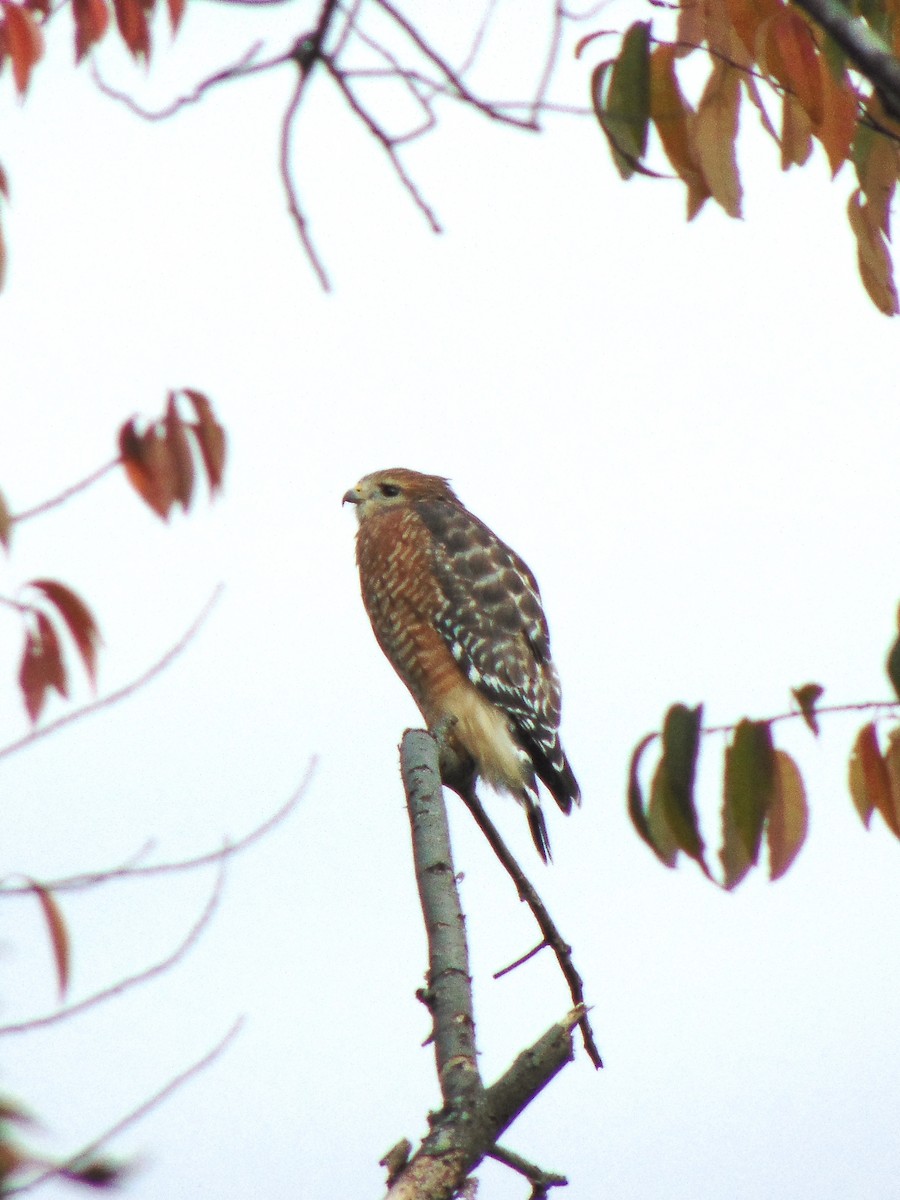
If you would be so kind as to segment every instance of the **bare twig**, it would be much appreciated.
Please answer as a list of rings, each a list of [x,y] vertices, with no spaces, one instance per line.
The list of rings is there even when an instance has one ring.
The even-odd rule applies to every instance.
[[[279,161],[280,172],[288,204],[288,209],[305,252],[323,290],[327,292],[331,290],[330,281],[311,239],[306,216],[301,208],[290,165],[290,147],[292,128],[306,86],[307,74],[301,70],[283,117],[280,140]]]
[[[370,133],[382,146],[389,157],[398,177],[428,222],[433,232],[441,233],[441,227],[433,211],[424,199],[417,187],[407,173],[396,152],[395,143],[371,117],[359,102],[345,80],[343,72],[339,70],[331,59],[326,56],[323,60],[331,76],[335,80],[351,109],[366,126]],[[423,126],[421,132],[425,131],[429,126]]]
[[[96,470],[77,483],[70,486],[57,495],[30,508],[12,515],[11,519],[12,523],[20,524],[63,504],[75,495],[91,486],[115,468],[121,464],[121,458],[117,457]]]
[[[560,0],[556,0],[554,7],[553,22],[550,42],[544,64],[543,70],[532,102],[530,120],[533,125],[537,127],[558,59],[562,38],[562,32],[566,14]]]
[[[516,1153],[495,1145],[487,1156],[515,1171],[531,1182],[533,1189],[529,1200],[543,1200],[548,1194],[550,1188],[568,1186],[568,1181],[566,1177],[555,1173],[547,1172]]]
[[[104,1002],[152,979],[166,972],[183,959],[197,941],[211,920],[220,900],[224,875],[224,864],[222,864],[211,895],[199,917],[176,949],[163,959],[135,974],[122,979],[74,1004],[68,1005],[44,1016],[31,1018],[25,1021],[0,1026],[0,1036],[32,1032],[36,1029],[52,1025],[93,1008]]]
[[[62,728],[109,707],[134,694],[160,674],[180,656],[197,634],[222,594],[223,585],[219,585],[194,621],[180,640],[143,674],[121,688],[95,701],[62,716],[44,726],[32,730],[21,738],[0,748],[0,759],[8,757],[57,732]]]
[[[35,1189],[50,1179],[78,1171],[86,1161],[91,1159],[114,1138],[135,1124],[157,1108],[174,1092],[209,1066],[220,1057],[242,1028],[245,1019],[241,1016],[213,1048],[187,1068],[174,1077],[154,1094],[65,1161],[41,1173],[25,1183],[5,1187],[4,1195],[20,1194]]]
[[[147,109],[137,103],[130,94],[114,88],[104,81],[94,60],[89,63],[93,81],[102,94],[122,104],[141,119],[152,122],[167,120],[185,107],[198,103],[213,87],[237,78],[268,71],[291,61],[291,53],[287,52],[273,58],[257,63],[253,61],[264,43],[257,41],[236,61],[200,81],[191,93],[180,96],[161,109]]]
[[[287,801],[261,823],[237,840],[226,840],[221,848],[186,859],[138,866],[138,860],[148,852],[150,845],[143,848],[126,863],[116,867],[41,882],[41,886],[54,893],[84,889],[118,880],[130,880],[189,871],[220,863],[237,855],[264,837],[283,821],[300,803],[313,776],[318,760],[312,756],[302,782]],[[0,896],[30,894],[32,884],[10,884],[0,880]]]
[[[574,965],[571,948],[562,938],[540,897],[509,850],[475,794],[473,788],[462,798],[503,866],[516,886],[520,899],[528,905],[543,936],[545,944],[553,951],[569,989],[573,1004],[582,1010],[579,1024],[585,1049],[595,1067],[602,1067],[602,1060],[596,1045],[584,1002],[583,982]],[[525,958],[534,956],[532,950]]]

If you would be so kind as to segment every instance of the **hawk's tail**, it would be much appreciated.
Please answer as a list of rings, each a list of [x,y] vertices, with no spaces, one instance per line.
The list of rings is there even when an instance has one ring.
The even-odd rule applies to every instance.
[[[548,833],[545,818],[538,799],[529,792],[524,792],[521,798],[526,811],[530,831],[536,848],[544,863],[552,862],[552,857]]]

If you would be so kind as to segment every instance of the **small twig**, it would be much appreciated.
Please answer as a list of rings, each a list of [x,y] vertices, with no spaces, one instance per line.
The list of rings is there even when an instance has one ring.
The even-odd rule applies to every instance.
[[[544,1200],[550,1188],[568,1186],[568,1179],[562,1175],[546,1171],[516,1153],[496,1145],[486,1155],[525,1177],[534,1186],[529,1200]]]
[[[540,943],[511,963],[493,974],[493,978],[497,980],[510,973],[534,957],[544,949],[549,947],[549,943],[543,939]]]
[[[5,758],[47,737],[68,725],[113,705],[137,692],[172,664],[184,651],[202,627],[224,590],[220,583],[198,616],[179,641],[143,674],[121,688],[95,701],[62,716],[44,726],[32,730],[21,738],[0,748],[0,759]]]
[[[25,1033],[49,1026],[79,1014],[154,978],[166,972],[187,955],[211,920],[220,900],[224,875],[224,864],[222,864],[211,895],[199,917],[174,951],[153,965],[87,997],[83,1000],[59,1009],[52,1013],[20,1022],[0,1026],[0,1036]]]
[[[395,140],[389,137],[362,106],[346,82],[342,71],[338,69],[330,57],[323,56],[323,62],[344,96],[351,109],[366,126],[370,133],[382,146],[389,157],[399,179],[428,222],[433,232],[440,233],[442,229],[434,213],[404,168],[395,150]]]
[[[532,132],[538,130],[532,121],[519,119],[509,116],[493,108],[469,89],[459,75],[452,67],[422,36],[413,24],[387,0],[376,0],[379,6],[403,31],[424,56],[436,66],[455,90],[461,99],[493,120]]]
[[[532,101],[530,121],[536,128],[546,97],[558,59],[562,38],[562,31],[565,18],[565,11],[560,0],[556,0],[554,7],[553,25],[550,42],[544,64],[544,68]]]
[[[141,866],[136,862],[147,853],[152,844],[145,847],[124,864],[118,867],[78,874],[40,883],[47,891],[58,892],[80,890],[118,880],[127,880],[188,871],[220,863],[237,855],[264,837],[290,814],[303,798],[317,766],[317,757],[311,757],[304,779],[287,801],[261,823],[235,841],[226,841],[221,848],[186,859]],[[6,884],[0,879],[0,896],[32,894],[33,884]]]
[[[519,896],[529,907],[547,944],[553,951],[568,986],[573,1003],[576,1007],[584,1009],[583,982],[573,963],[571,948],[560,935],[540,897],[505,844],[474,792],[471,788],[463,799],[496,855],[516,886]],[[578,1021],[585,1050],[596,1068],[603,1066],[585,1008]]]
[[[267,71],[283,65],[292,59],[289,51],[274,58],[256,63],[252,62],[264,44],[258,40],[236,61],[200,81],[191,93],[178,97],[162,108],[154,110],[145,108],[138,103],[131,94],[119,90],[105,83],[93,58],[89,65],[94,84],[105,96],[122,104],[141,119],[151,122],[167,120],[186,107],[200,102],[208,91],[218,85],[237,78]]]
[[[896,715],[900,705],[900,701],[894,700],[884,700],[835,705],[814,706],[815,716],[873,710],[888,709],[892,710],[892,715]],[[804,713],[797,708],[774,716],[760,719],[771,725],[790,720],[805,719]],[[737,723],[714,726],[704,727],[700,731],[703,735],[721,733],[733,733],[737,727]]]
[[[230,1029],[211,1050],[173,1078],[153,1095],[134,1109],[64,1162],[49,1169],[23,1184],[8,1186],[4,1189],[4,1195],[19,1194],[37,1188],[47,1181],[66,1172],[71,1173],[96,1155],[107,1143],[143,1118],[158,1107],[181,1086],[200,1073],[220,1057],[242,1028],[244,1021],[244,1016],[237,1019]]]
[[[292,126],[300,105],[308,76],[301,66],[299,76],[283,117],[280,140],[279,162],[280,172],[287,199],[289,212],[309,261],[323,290],[327,292],[331,292],[331,285],[327,274],[310,237],[307,218],[300,207],[299,200],[291,171],[290,158],[290,145]]]
[[[121,463],[121,458],[117,457],[96,470],[79,482],[70,486],[57,495],[30,508],[10,516],[11,523],[20,524],[63,504],[75,495],[91,486]]]

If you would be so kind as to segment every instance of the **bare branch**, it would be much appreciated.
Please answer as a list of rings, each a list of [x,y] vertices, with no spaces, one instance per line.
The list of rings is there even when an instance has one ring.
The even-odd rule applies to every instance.
[[[302,99],[308,76],[302,68],[290,100],[283,116],[280,140],[279,165],[281,177],[285,191],[290,215],[293,220],[302,245],[323,290],[327,292],[331,291],[330,281],[311,239],[309,232],[307,219],[301,208],[293,179],[290,162],[290,146],[292,127]]]
[[[198,616],[179,641],[143,674],[121,688],[91,703],[64,715],[42,727],[34,729],[16,741],[0,748],[0,759],[8,757],[57,732],[62,728],[109,707],[134,694],[160,674],[181,655],[197,634],[222,594],[223,585],[218,585]]]
[[[528,905],[542,933],[545,945],[552,949],[568,987],[573,1003],[582,1013],[579,1021],[584,1047],[595,1067],[602,1067],[602,1060],[596,1045],[584,1002],[583,982],[574,965],[571,948],[562,938],[540,897],[507,847],[475,794],[473,788],[462,798],[503,866],[516,886],[520,899]],[[522,961],[533,956],[532,950]]]
[[[187,1082],[203,1071],[221,1056],[240,1031],[245,1020],[241,1016],[218,1043],[203,1056],[173,1078],[152,1096],[119,1120],[98,1137],[62,1163],[41,1173],[23,1184],[6,1186],[4,1195],[20,1194],[35,1189],[50,1179],[78,1171],[86,1161],[91,1159],[113,1139],[160,1106],[166,1099]]]
[[[70,486],[57,495],[30,508],[10,516],[11,523],[20,524],[63,504],[75,495],[91,486],[115,468],[121,464],[121,458],[117,457],[96,470],[77,483]]]
[[[184,107],[198,103],[213,87],[237,78],[267,71],[291,61],[292,55],[290,51],[263,62],[253,63],[254,59],[264,44],[258,41],[251,46],[237,61],[200,81],[191,93],[179,97],[161,109],[151,110],[139,105],[130,94],[113,88],[103,80],[93,59],[89,63],[93,82],[104,95],[122,104],[141,119],[152,122],[168,120]]]
[[[389,157],[398,177],[428,222],[434,233],[441,233],[442,229],[433,211],[426,202],[415,184],[407,174],[395,150],[395,143],[371,117],[361,105],[346,82],[343,73],[328,56],[323,56],[323,60],[331,76],[337,84],[352,110],[366,126],[370,133],[382,146]],[[424,132],[429,126],[424,126],[420,132]]]
[[[452,67],[422,36],[413,24],[387,0],[376,0],[379,6],[404,32],[422,54],[438,68],[461,99],[493,120],[532,132],[538,131],[536,125],[531,120],[521,120],[503,113],[492,107],[471,91],[460,76]]]
[[[302,782],[287,801],[261,823],[235,841],[226,840],[222,847],[190,858],[155,864],[138,865],[138,860],[147,855],[153,844],[148,844],[120,866],[61,878],[41,883],[42,887],[53,893],[80,890],[119,880],[128,880],[191,871],[207,866],[219,864],[242,852],[266,836],[293,812],[303,798],[310,783],[317,765],[317,759],[312,756]],[[10,884],[0,879],[0,896],[27,894],[31,891],[31,884]]]
[[[532,1183],[533,1189],[529,1200],[543,1200],[548,1194],[550,1188],[555,1187],[568,1186],[568,1181],[566,1177],[555,1173],[547,1172],[516,1153],[495,1145],[487,1156],[517,1172]]]
[[[147,968],[77,1002],[40,1017],[31,1018],[25,1021],[0,1026],[0,1036],[32,1032],[36,1029],[49,1026],[93,1008],[104,1002],[154,978],[168,971],[187,955],[211,920],[220,900],[224,875],[224,864],[222,864],[211,895],[199,917],[181,942],[171,954]]]
[[[436,1068],[444,1102],[446,1106],[473,1105],[483,1090],[477,1062],[474,1015],[464,921],[452,858],[448,827],[434,739],[423,730],[407,730],[401,744],[401,768],[411,828],[416,877],[429,947],[428,991],[420,995],[433,1015]]]

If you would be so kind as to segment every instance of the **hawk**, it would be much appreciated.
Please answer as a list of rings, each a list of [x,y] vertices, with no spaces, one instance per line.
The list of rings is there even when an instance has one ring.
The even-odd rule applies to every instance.
[[[498,790],[511,793],[525,808],[534,844],[545,863],[550,859],[550,846],[536,781],[540,778],[565,814],[580,801],[580,790],[560,742],[561,697],[559,679],[550,654],[549,632],[536,580],[526,564],[459,500],[446,479],[397,467],[364,476],[342,499],[355,506],[359,524],[356,549],[363,601],[379,645],[416,702],[430,731],[438,733],[442,781],[467,799],[479,777]]]

